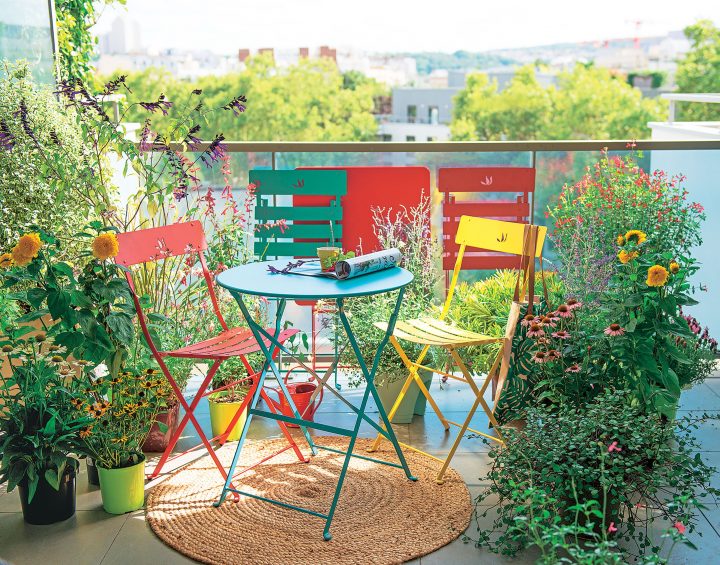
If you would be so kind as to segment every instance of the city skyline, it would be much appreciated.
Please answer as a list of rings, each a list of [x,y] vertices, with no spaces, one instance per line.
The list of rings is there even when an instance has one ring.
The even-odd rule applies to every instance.
[[[176,0],[172,3],[156,1],[128,0],[126,7],[116,6],[104,10],[95,31],[99,34],[106,32],[119,14],[138,22],[145,48],[160,50],[172,48],[205,49],[224,54],[235,54],[239,48],[271,47],[285,49],[326,44],[343,49],[358,49],[370,52],[438,51],[453,52],[458,50],[481,51],[577,42],[601,42],[609,39],[658,36],[680,29],[704,17],[720,24],[720,3],[706,0],[687,0],[679,14],[676,4],[664,4],[642,0],[630,4],[615,0],[609,0],[588,10],[587,4],[557,0],[540,3],[520,1],[512,5],[496,3],[482,5],[464,0],[449,0],[442,4],[424,0],[394,3],[366,0],[361,11],[347,13],[347,3],[325,0],[306,0],[302,2],[271,0],[251,5],[215,1],[210,9],[199,10],[197,1]],[[352,22],[352,25],[338,25],[338,21]],[[164,26],[154,25],[162,19]]]

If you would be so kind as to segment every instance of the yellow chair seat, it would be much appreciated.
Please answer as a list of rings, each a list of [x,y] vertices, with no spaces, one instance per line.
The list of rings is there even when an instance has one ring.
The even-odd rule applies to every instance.
[[[464,347],[504,341],[502,337],[493,337],[462,329],[451,325],[443,321],[427,317],[397,322],[393,334],[396,338],[424,345],[451,347]],[[374,325],[383,331],[387,328],[387,323],[375,323]]]

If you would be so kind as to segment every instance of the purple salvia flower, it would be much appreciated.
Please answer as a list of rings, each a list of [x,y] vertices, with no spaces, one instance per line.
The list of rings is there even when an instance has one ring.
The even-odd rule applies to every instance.
[[[183,141],[188,144],[191,150],[195,151],[202,142],[202,140],[194,134],[199,133],[201,126],[196,124],[191,128]]]
[[[234,98],[227,104],[223,106],[223,109],[228,110],[232,110],[236,116],[245,111],[246,107],[245,105],[247,101],[246,97],[243,94]]]
[[[201,155],[201,159],[209,169],[213,166],[213,163],[218,162],[223,156],[225,152],[221,142],[225,139],[222,134],[218,134],[209,145],[205,152]]]
[[[139,105],[149,112],[153,113],[156,111],[161,111],[163,115],[168,115],[168,110],[172,107],[173,103],[165,99],[165,95],[161,94],[156,102],[140,102]]]
[[[0,123],[0,148],[10,152],[14,147],[15,143],[15,138],[10,131],[6,122],[3,119]]]

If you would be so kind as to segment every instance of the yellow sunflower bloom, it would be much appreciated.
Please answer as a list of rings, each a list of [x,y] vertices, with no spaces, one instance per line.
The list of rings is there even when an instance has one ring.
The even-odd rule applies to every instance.
[[[627,251],[623,249],[618,254],[618,259],[622,264],[626,264],[639,256],[639,253],[636,251],[627,252]]]
[[[664,286],[667,282],[669,275],[668,270],[660,265],[654,265],[648,269],[648,273],[646,283],[648,286],[655,287],[659,287]]]
[[[624,236],[621,234],[617,236],[616,241],[617,245],[620,246],[624,246],[626,242],[625,236]]]
[[[680,266],[677,262],[673,261],[669,263],[669,269],[672,274],[676,274],[680,271]]]
[[[629,230],[624,236],[626,241],[636,243],[634,244],[639,245],[646,241],[647,237],[645,233],[639,230]]]
[[[9,253],[2,253],[4,254],[0,254],[0,268],[5,269],[7,269],[11,267],[13,263],[12,259],[12,255]]]
[[[14,264],[22,267],[30,263],[38,254],[42,244],[39,234],[34,232],[21,236],[11,253],[12,260]]]
[[[119,245],[115,233],[111,232],[104,232],[95,238],[92,244],[92,250],[93,256],[100,260],[105,260],[116,256],[119,251]]]

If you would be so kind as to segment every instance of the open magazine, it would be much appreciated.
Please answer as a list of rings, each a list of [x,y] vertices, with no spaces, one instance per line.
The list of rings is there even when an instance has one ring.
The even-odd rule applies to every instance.
[[[402,255],[396,247],[342,260],[337,262],[333,271],[323,272],[319,266],[319,261],[303,261],[298,265],[292,265],[292,269],[288,268],[281,271],[275,270],[271,271],[277,273],[332,278],[339,280],[345,280],[398,266]]]

